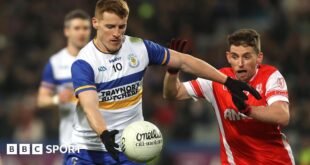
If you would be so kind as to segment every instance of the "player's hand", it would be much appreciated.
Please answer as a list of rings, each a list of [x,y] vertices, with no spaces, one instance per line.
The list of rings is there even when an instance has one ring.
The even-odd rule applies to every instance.
[[[190,53],[190,50],[185,48],[187,47],[186,46],[188,41],[184,39],[172,39],[169,44],[169,49],[170,49],[183,53]]]
[[[242,114],[249,115],[251,112],[251,108],[246,102],[246,101],[239,98],[234,95],[232,95],[232,98],[233,102],[237,108],[239,112],[244,113]]]
[[[119,146],[119,145],[115,143],[115,135],[120,132],[117,130],[112,130],[110,131],[106,130],[101,133],[100,138],[103,143],[104,144],[106,149],[112,156],[116,161],[120,161],[119,160],[118,154],[119,152],[116,148],[120,147]]]
[[[187,45],[186,47],[188,41],[184,39],[172,39],[169,44],[169,49],[171,49],[179,52],[184,53],[190,54],[191,53],[191,49],[186,49]],[[174,74],[178,73],[179,71],[179,69],[175,68],[168,67],[167,70],[169,73]]]
[[[245,100],[248,100],[248,98],[246,94],[242,91],[247,91],[251,94],[258,100],[262,99],[261,98],[260,94],[252,87],[246,83],[238,80],[233,79],[229,77],[227,77],[227,79],[225,83],[224,84],[228,89],[231,93],[233,102],[235,104],[239,111],[242,111],[248,108],[247,107],[245,104]]]

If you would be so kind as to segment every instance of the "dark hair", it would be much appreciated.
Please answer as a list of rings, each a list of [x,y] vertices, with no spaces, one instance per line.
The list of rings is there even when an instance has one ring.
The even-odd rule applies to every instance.
[[[120,18],[124,18],[128,16],[129,14],[129,8],[126,1],[122,0],[98,0],[96,4],[95,12],[95,16],[96,18],[100,18],[102,17],[102,13],[106,12],[110,12],[114,13],[120,17]]]
[[[257,53],[261,52],[260,36],[259,33],[252,29],[240,29],[229,35],[228,36],[227,38],[228,42],[228,49],[230,49],[231,45],[240,46],[240,45],[244,46],[248,46],[252,47],[255,51]]]
[[[74,10],[70,12],[67,14],[66,15],[64,21],[64,26],[67,27],[68,27],[71,20],[74,19],[78,18],[81,19],[86,20],[90,20],[90,18],[89,14],[84,11],[80,9],[75,9],[77,10]]]

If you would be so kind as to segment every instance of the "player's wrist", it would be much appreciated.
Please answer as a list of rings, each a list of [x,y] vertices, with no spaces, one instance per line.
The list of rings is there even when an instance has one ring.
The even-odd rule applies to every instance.
[[[59,97],[60,96],[56,95],[52,97],[52,102],[54,105],[58,105],[60,101],[59,98]]]
[[[105,138],[105,137],[107,134],[108,133],[107,130],[104,130],[104,132],[103,130],[99,136],[102,142],[104,143],[106,142],[104,142]]]
[[[224,83],[225,86],[228,87],[232,86],[233,82],[233,79],[230,77],[228,75]]]

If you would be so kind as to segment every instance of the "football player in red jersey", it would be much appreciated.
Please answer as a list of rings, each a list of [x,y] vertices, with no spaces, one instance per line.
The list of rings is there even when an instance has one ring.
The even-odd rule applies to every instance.
[[[164,97],[168,99],[173,99],[182,100],[191,98],[198,99],[205,99],[212,103],[218,122],[220,132],[221,154],[221,161],[223,165],[229,164],[234,165],[247,165],[254,164],[258,165],[291,164],[295,164],[292,151],[284,135],[280,130],[281,126],[286,126],[289,122],[289,103],[287,87],[285,80],[277,68],[269,65],[262,64],[263,56],[260,45],[260,36],[255,30],[249,29],[241,29],[236,31],[228,36],[228,50],[226,53],[226,57],[231,67],[222,68],[220,71],[233,79],[237,79],[246,82],[260,93],[262,99],[258,100],[249,94],[247,99],[241,99],[230,94],[230,91],[221,84],[200,78],[190,81],[181,83],[178,77],[178,72],[170,68],[167,71],[164,82]],[[184,51],[184,41],[172,41],[172,48],[181,52]]]

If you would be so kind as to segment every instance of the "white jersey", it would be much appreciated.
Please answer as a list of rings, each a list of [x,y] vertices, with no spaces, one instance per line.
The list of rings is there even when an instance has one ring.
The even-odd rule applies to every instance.
[[[87,90],[97,90],[99,101],[99,110],[107,125],[107,130],[113,130],[115,129],[120,131],[116,136],[116,143],[120,144],[120,139],[123,129],[132,122],[143,120],[142,109],[142,93],[143,89],[142,84],[144,72],[149,64],[162,65],[167,64],[170,58],[169,50],[153,42],[132,37],[125,36],[122,46],[119,51],[114,54],[107,54],[100,51],[91,40],[80,52],[76,60],[72,66],[72,76],[76,97],[80,93]],[[90,126],[83,110],[81,106],[78,103],[74,124],[74,128],[72,136],[72,144],[82,149],[105,151],[105,147],[96,133]]]
[[[44,69],[42,81],[41,85],[50,88],[55,91],[56,94],[63,90],[68,88],[73,90],[73,87],[71,75],[71,64],[75,61],[75,57],[69,54],[68,50],[65,48],[50,57],[49,61],[46,65]],[[61,145],[66,145],[70,144],[71,137],[72,131],[72,127],[74,112],[76,105],[77,100],[73,97],[71,103],[59,104],[60,113],[59,136],[59,140]]]

